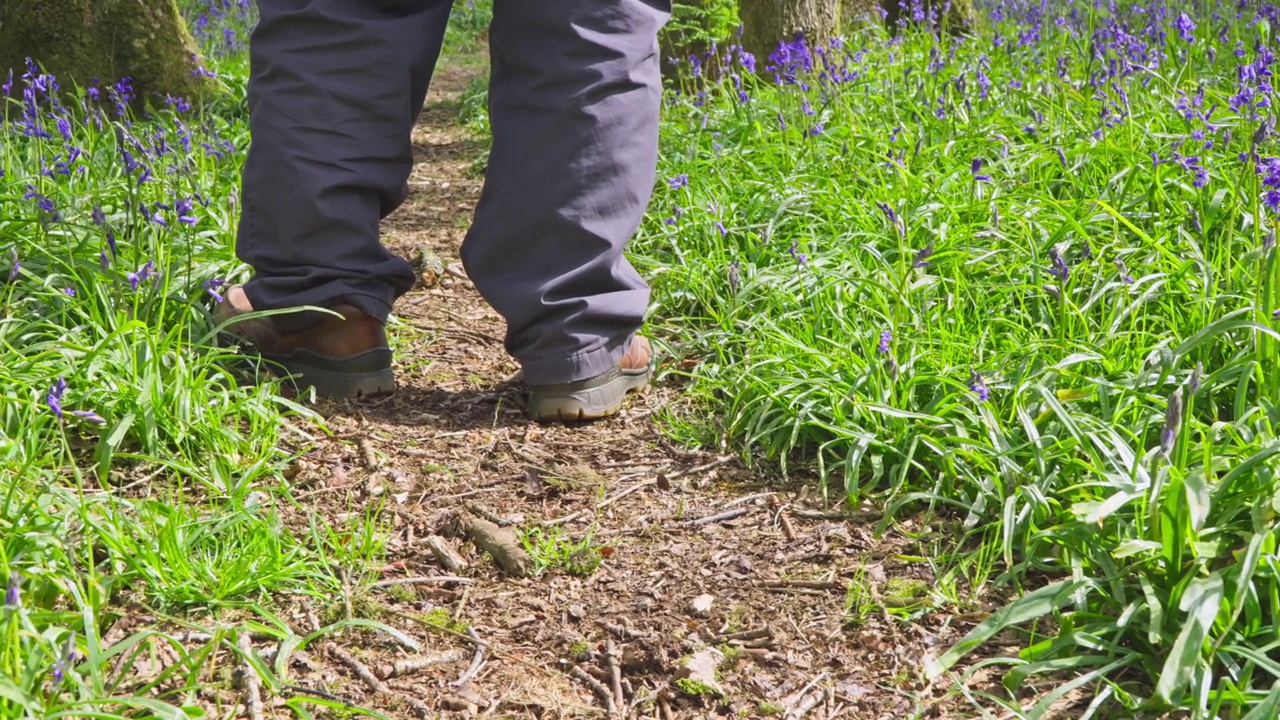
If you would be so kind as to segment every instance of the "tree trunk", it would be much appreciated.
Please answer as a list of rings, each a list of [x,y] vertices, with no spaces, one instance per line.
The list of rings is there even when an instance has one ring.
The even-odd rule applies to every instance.
[[[193,99],[214,86],[208,79],[194,73],[198,66],[198,51],[174,0],[0,0],[0,81],[12,70],[16,78],[25,72],[29,57],[64,86],[88,87],[95,80],[104,87],[129,77],[138,102],[154,101],[168,95]]]
[[[777,50],[780,43],[789,43],[802,36],[810,49],[826,42],[836,34],[839,28],[841,0],[741,0],[739,12],[743,23],[742,46],[757,57],[757,67],[763,71],[770,63],[769,56]]]

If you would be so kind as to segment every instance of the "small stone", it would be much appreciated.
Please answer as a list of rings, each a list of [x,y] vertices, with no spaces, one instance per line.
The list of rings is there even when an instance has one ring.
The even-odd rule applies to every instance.
[[[675,674],[675,686],[686,695],[695,696],[707,695],[724,696],[724,691],[717,678],[717,670],[724,657],[723,653],[714,648],[706,648],[684,659]]]
[[[710,612],[715,600],[713,596],[708,594],[702,594],[693,599],[689,604],[689,613],[696,617],[706,618],[710,616]]]

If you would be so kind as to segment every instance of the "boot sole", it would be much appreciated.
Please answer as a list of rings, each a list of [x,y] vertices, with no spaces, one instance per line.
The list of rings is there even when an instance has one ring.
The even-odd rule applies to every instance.
[[[224,346],[239,346],[268,363],[271,370],[300,392],[313,387],[319,396],[334,398],[353,399],[391,395],[397,388],[391,364],[391,350],[384,348],[371,350],[348,358],[336,359],[305,352],[287,358],[261,352],[242,338],[232,335],[223,335],[221,339]]]
[[[652,369],[648,367],[640,371],[615,368],[604,376],[586,381],[547,386],[535,386],[531,388],[526,414],[533,420],[539,422],[579,422],[601,419],[617,414],[621,409],[628,395],[646,386],[652,377]]]

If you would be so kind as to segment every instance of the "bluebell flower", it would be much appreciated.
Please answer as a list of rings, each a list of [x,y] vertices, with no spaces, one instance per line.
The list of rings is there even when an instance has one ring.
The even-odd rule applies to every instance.
[[[55,416],[61,419],[63,416],[63,411],[61,403],[64,394],[68,386],[64,378],[60,376],[49,391],[46,397],[46,403]]]
[[[912,268],[921,268],[928,267],[931,263],[930,259],[935,251],[933,243],[931,243],[915,253]]]
[[[990,391],[985,382],[981,374],[975,371],[971,370],[969,385],[970,390],[976,394],[979,402],[987,402],[990,398]]]
[[[20,589],[22,581],[21,575],[18,572],[14,571],[10,573],[7,583],[7,587],[4,601],[4,605],[10,607],[17,607],[20,602]]]
[[[971,163],[971,173],[975,181],[980,182],[991,182],[991,176],[980,172],[985,162],[981,157],[975,157]]]
[[[789,252],[796,261],[798,265],[803,265],[807,263],[808,259],[807,255],[799,251],[798,242],[793,240],[789,250]]]
[[[877,349],[881,354],[885,354],[889,353],[893,336],[891,329],[886,329],[881,332]]]

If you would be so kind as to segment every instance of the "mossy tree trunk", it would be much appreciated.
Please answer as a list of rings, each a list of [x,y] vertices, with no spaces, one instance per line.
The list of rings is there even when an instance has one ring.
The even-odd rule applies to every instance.
[[[743,26],[742,44],[745,49],[755,55],[758,61],[757,66],[761,70],[769,64],[768,58],[782,42],[792,42],[799,36],[803,36],[808,46],[812,48],[826,42],[839,31],[841,0],[741,0],[739,11]]]
[[[16,78],[25,72],[28,57],[53,76],[65,87],[74,84],[85,88],[96,80],[104,87],[129,77],[138,101],[154,101],[168,95],[195,99],[214,86],[208,79],[194,72],[199,66],[197,48],[173,0],[0,0],[0,77],[7,77],[11,69]]]

